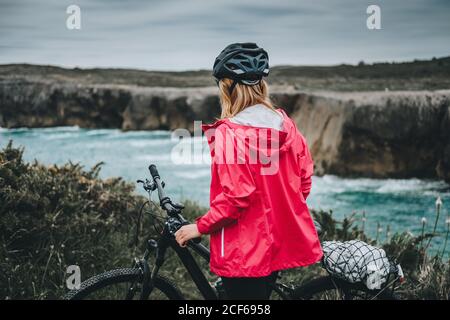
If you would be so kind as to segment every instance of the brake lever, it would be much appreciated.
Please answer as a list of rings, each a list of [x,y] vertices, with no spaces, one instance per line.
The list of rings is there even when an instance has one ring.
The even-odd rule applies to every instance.
[[[147,179],[144,181],[139,179],[139,180],[136,181],[136,183],[141,183],[144,190],[148,192],[154,191],[156,189],[156,185]]]
[[[175,207],[177,209],[181,210],[185,208],[185,206],[179,203],[172,203],[173,207]]]
[[[174,206],[174,204],[170,202],[168,202],[164,204],[164,208],[170,217],[171,216],[175,216],[176,214],[177,218],[181,212],[181,211],[178,207]]]

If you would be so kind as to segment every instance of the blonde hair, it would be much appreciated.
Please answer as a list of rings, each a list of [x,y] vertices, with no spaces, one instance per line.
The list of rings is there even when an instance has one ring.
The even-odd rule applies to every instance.
[[[269,91],[268,86],[265,80],[261,80],[259,84],[251,86],[237,83],[231,94],[229,90],[233,82],[233,80],[226,78],[219,80],[220,101],[222,110],[221,113],[221,119],[232,117],[247,107],[257,104],[262,104],[273,110],[276,110],[269,97]]]

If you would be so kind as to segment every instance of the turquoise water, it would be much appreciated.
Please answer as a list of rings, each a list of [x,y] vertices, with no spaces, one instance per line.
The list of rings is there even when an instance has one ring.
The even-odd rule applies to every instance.
[[[92,130],[75,127],[62,127],[41,129],[0,129],[0,146],[4,147],[11,138],[17,145],[25,146],[25,160],[36,160],[48,164],[62,164],[68,161],[79,162],[87,168],[101,161],[106,162],[101,172],[102,177],[120,176],[129,181],[150,177],[147,168],[150,163],[156,164],[163,179],[169,196],[178,201],[185,199],[196,200],[207,207],[209,196],[210,171],[208,162],[197,161],[202,157],[196,156],[197,164],[175,164],[174,161],[190,159],[189,154],[182,154],[178,151],[172,152],[177,143],[168,131],[137,131],[123,132],[119,130],[109,129]],[[335,217],[342,218],[356,212],[359,218],[365,210],[367,220],[366,228],[371,235],[375,236],[377,223],[381,223],[382,231],[379,238],[386,238],[386,229],[389,224],[391,232],[408,230],[416,234],[421,233],[421,219],[426,216],[428,230],[433,228],[435,216],[435,202],[437,195],[442,198],[443,204],[438,231],[445,233],[445,220],[448,216],[450,205],[450,186],[442,181],[414,179],[370,179],[364,178],[354,179],[342,178],[331,175],[320,177],[313,176],[313,185],[308,204],[311,208],[333,210]],[[205,160],[209,155],[205,140],[200,138],[184,139],[187,144],[194,141],[204,148]],[[443,243],[442,236],[433,241],[434,250],[439,250]]]

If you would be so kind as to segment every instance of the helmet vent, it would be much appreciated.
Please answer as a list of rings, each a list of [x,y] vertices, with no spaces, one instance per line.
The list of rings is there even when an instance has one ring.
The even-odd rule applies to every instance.
[[[262,78],[268,76],[269,72],[269,58],[267,53],[264,49],[259,47],[254,43],[232,43],[224,49],[222,51],[216,59],[213,68],[213,76],[219,80],[225,78],[231,79],[247,85],[254,85],[255,83],[259,83]]]
[[[231,63],[227,63],[226,66],[228,68],[231,70],[235,70],[236,68],[236,66],[235,65]]]

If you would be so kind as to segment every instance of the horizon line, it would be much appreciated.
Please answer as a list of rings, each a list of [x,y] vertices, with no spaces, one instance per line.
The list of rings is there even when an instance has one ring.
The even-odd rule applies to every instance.
[[[24,62],[16,62],[4,63],[0,63],[0,67],[5,66],[12,66],[16,65],[46,67],[54,67],[69,70],[74,70],[78,69],[83,70],[101,69],[124,70],[132,70],[150,72],[162,72],[166,73],[181,72],[201,72],[205,71],[209,72],[213,69],[197,68],[199,69],[180,69],[176,70],[164,69],[151,69],[135,67],[117,66],[118,67],[110,66],[85,66],[73,65],[51,64],[44,64]],[[358,67],[361,62],[366,66],[370,66],[382,64],[398,64],[422,62],[445,59],[450,57],[450,55],[436,57],[435,55],[429,58],[415,58],[411,60],[402,60],[380,61],[367,62],[362,59],[357,64],[344,62],[337,64],[279,64],[271,66],[270,68],[306,67],[321,67],[325,68],[329,67],[346,66]]]

